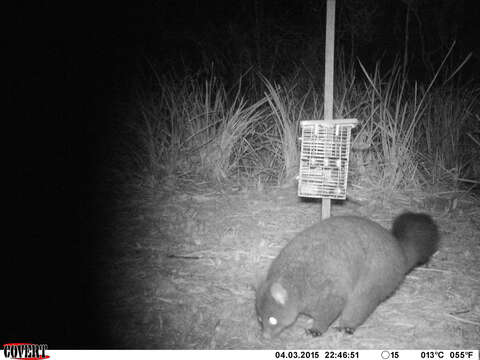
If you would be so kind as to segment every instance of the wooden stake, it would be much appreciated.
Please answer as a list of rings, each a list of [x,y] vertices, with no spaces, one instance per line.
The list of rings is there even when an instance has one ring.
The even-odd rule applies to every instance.
[[[334,73],[334,52],[335,30],[335,0],[327,0],[326,25],[325,59],[325,74],[324,97],[324,120],[333,120],[333,95]]]
[[[327,0],[326,19],[326,29],[325,52],[325,74],[324,97],[324,120],[333,120],[333,96],[334,74],[334,52],[335,30],[335,4],[336,0]],[[331,200],[326,198],[322,198],[322,219],[326,219],[330,217]]]

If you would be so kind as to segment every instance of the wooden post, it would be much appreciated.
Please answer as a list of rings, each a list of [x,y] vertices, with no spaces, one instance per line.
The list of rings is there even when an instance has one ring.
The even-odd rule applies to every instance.
[[[327,0],[326,17],[326,29],[325,52],[325,74],[324,97],[324,120],[333,120],[333,96],[334,74],[334,52],[335,30],[335,0]],[[326,219],[330,217],[331,200],[326,198],[322,198],[322,219]]]

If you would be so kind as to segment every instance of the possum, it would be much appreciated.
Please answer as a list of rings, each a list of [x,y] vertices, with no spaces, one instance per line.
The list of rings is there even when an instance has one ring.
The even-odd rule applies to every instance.
[[[263,338],[271,339],[295,322],[300,313],[313,318],[313,326],[305,331],[310,335],[318,336],[325,332],[334,321],[339,318],[337,329],[351,335],[360,326],[382,301],[392,294],[413,267],[425,263],[438,248],[439,236],[438,229],[431,217],[425,214],[407,212],[397,217],[394,221],[391,231],[368,219],[355,216],[343,216],[333,217],[317,223],[296,235],[280,252],[271,264],[265,279],[256,290],[256,313],[262,328]]]

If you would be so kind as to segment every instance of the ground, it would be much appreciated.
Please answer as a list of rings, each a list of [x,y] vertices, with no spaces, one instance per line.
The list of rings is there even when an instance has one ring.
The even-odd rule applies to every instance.
[[[116,225],[112,227],[108,261],[103,262],[105,277],[101,285],[109,295],[102,311],[105,317],[105,331],[112,343],[125,348],[176,349],[382,349],[476,349],[480,341],[480,229],[480,204],[464,196],[457,199],[403,194],[385,196],[378,193],[352,189],[349,193],[349,201],[332,203],[332,215],[353,214],[364,216],[390,228],[392,218],[404,210],[423,211],[431,214],[439,225],[441,233],[441,247],[429,263],[412,271],[394,294],[379,306],[361,327],[352,335],[339,333],[333,327],[316,339],[305,334],[312,320],[302,316],[275,340],[262,340],[254,308],[255,288],[266,272],[269,264],[286,242],[302,229],[319,220],[321,215],[321,203],[313,200],[306,201],[297,198],[295,187],[250,189],[232,186],[212,186],[205,183],[185,183],[177,187],[166,181],[163,187],[152,192],[149,200],[140,200],[121,209]]]

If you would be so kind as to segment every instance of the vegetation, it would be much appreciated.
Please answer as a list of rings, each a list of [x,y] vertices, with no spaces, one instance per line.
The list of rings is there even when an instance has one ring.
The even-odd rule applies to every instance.
[[[129,139],[128,167],[137,184],[154,186],[162,182],[165,177],[182,177],[199,176],[220,181],[226,180],[258,184],[281,184],[294,178],[297,172],[299,124],[300,119],[321,119],[323,115],[323,92],[306,76],[298,76],[273,83],[259,73],[242,77],[236,85],[229,89],[215,76],[156,77],[156,85],[151,92],[139,91],[136,104],[137,113],[132,118],[129,131],[134,137]],[[336,68],[335,118],[359,118],[360,126],[355,129],[351,161],[352,175],[364,182],[387,189],[400,189],[447,182],[453,184],[478,184],[479,172],[477,161],[480,151],[480,119],[474,115],[480,93],[479,88],[455,83],[455,76],[461,71],[462,61],[450,72],[443,62],[427,84],[409,81],[407,69],[397,61],[385,71],[379,61],[371,71],[360,63],[348,66],[340,59]]]
[[[184,41],[191,44],[188,58],[175,55],[176,62],[148,66],[147,81],[140,82],[128,125],[128,145],[126,155],[127,183],[155,187],[167,178],[177,179],[197,176],[223,182],[227,180],[244,184],[282,184],[295,178],[297,172],[299,121],[303,119],[323,119],[323,35],[319,29],[324,17],[323,11],[306,5],[298,9],[299,13],[281,28],[273,26],[272,20],[281,15],[267,12],[267,8],[248,9],[248,3],[235,10],[229,23],[221,30],[206,24],[200,35],[192,33]],[[351,154],[351,179],[373,187],[381,187],[387,190],[446,184],[456,187],[479,185],[480,171],[477,159],[480,154],[479,84],[467,79],[472,73],[471,55],[465,47],[454,42],[456,29],[438,26],[432,19],[465,16],[460,5],[453,11],[445,0],[442,7],[432,7],[417,1],[395,3],[393,7],[387,7],[389,14],[382,14],[375,1],[346,1],[338,3],[337,45],[335,75],[334,118],[359,118],[360,124],[354,131],[353,150]],[[387,32],[392,41],[383,56],[373,45],[382,43],[381,35]],[[297,25],[301,23],[313,33],[301,35]],[[215,37],[213,32],[221,32],[225,36]],[[402,55],[392,58],[392,50]],[[436,17],[429,17],[431,11],[437,12]],[[384,23],[387,18],[393,19],[391,24]],[[255,25],[248,27],[245,19]]]

